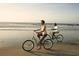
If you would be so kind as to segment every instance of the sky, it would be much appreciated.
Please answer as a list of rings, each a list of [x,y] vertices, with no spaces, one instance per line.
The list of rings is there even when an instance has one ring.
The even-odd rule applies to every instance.
[[[0,3],[0,22],[40,22],[41,19],[42,21],[42,19],[46,21],[46,22],[50,22],[55,23],[53,22],[62,23],[79,23],[79,4],[77,3],[71,3],[73,4],[69,3],[71,4],[65,3]]]

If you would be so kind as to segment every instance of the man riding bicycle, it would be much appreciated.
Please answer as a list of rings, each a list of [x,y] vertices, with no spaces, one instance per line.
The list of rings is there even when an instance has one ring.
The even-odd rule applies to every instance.
[[[54,31],[51,33],[55,36],[56,33],[59,33],[57,23],[54,23],[54,25],[53,29],[50,29]]]
[[[41,44],[42,41],[47,35],[46,27],[45,22],[46,21],[42,20],[41,21],[40,29],[34,31],[37,33],[37,37],[41,40],[40,41],[38,44],[40,47],[38,49],[42,48],[41,47],[42,42]],[[41,37],[42,35],[42,39]]]

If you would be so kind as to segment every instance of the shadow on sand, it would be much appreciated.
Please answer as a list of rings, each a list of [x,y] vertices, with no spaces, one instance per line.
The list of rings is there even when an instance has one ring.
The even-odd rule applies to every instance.
[[[57,50],[51,50],[53,49],[46,51],[47,52],[41,51],[32,51],[28,52],[34,54],[32,55],[43,56],[79,56],[79,54],[68,53],[67,51],[67,53],[63,51]]]
[[[34,55],[41,56],[79,56],[79,53],[75,53],[70,51],[70,52],[66,50],[65,51],[61,49],[57,48],[59,49],[53,49],[53,48],[49,50],[41,50],[43,49],[39,50],[33,51],[28,52]],[[65,48],[65,45],[74,46],[72,45],[76,46],[79,46],[79,44],[77,43],[58,43],[58,45],[63,45]]]
[[[48,55],[48,54],[42,51],[31,51],[28,53],[31,53],[38,56],[44,56]]]
[[[73,52],[69,52],[69,53],[65,51],[59,50],[52,50],[52,49],[48,51],[51,51],[47,53],[50,55],[61,56],[75,56],[79,55],[79,54],[74,54]]]
[[[65,44],[72,45],[79,46],[79,43],[63,43]]]

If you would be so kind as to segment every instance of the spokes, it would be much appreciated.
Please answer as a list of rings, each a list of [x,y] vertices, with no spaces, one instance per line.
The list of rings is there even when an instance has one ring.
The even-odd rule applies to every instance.
[[[44,45],[43,45],[45,49],[51,49],[53,45],[53,44],[52,40],[48,39],[47,38],[44,42]]]
[[[60,34],[57,36],[57,40],[60,42],[64,41],[63,40],[63,35]]]
[[[23,43],[22,48],[26,51],[31,51],[34,47],[34,45],[33,41],[29,40],[27,40]]]

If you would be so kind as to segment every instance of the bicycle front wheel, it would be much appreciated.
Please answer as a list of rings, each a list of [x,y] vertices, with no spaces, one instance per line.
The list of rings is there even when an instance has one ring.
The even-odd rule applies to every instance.
[[[57,34],[57,42],[62,42],[64,38],[63,35],[59,34],[58,36]]]
[[[31,51],[34,47],[34,42],[31,40],[26,40],[22,45],[23,50],[30,52],[28,51]]]
[[[43,45],[44,49],[48,50],[52,48],[53,46],[53,41],[51,39],[48,39],[44,40],[44,41]]]

